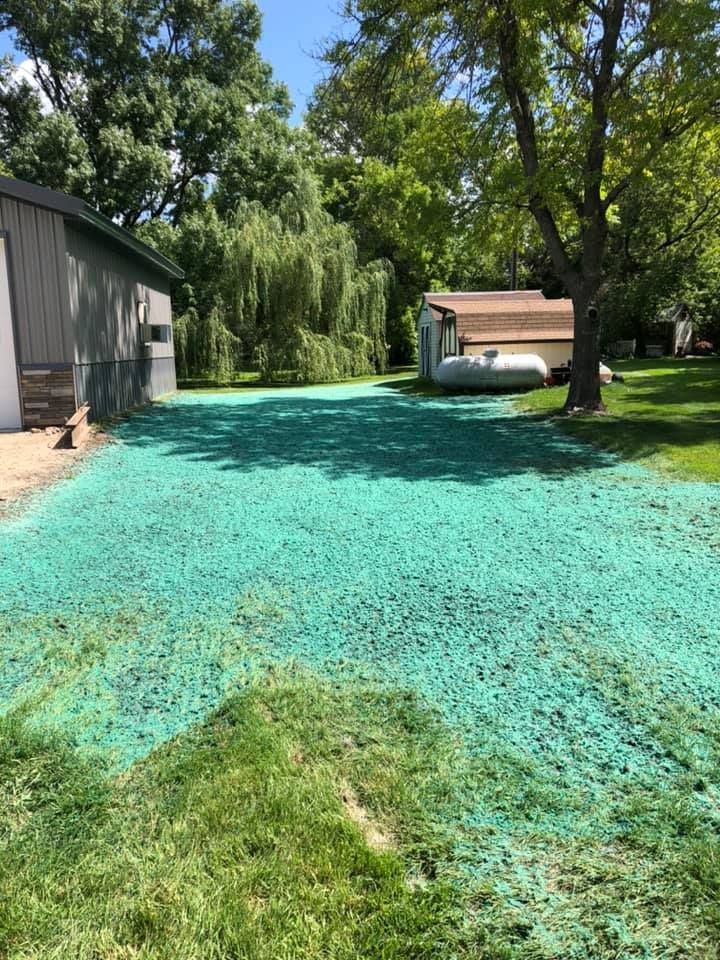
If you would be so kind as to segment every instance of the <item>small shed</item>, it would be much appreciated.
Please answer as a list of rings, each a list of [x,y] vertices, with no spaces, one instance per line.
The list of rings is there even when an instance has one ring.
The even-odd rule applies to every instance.
[[[655,321],[650,325],[647,335],[645,347],[645,353],[647,357],[657,357],[668,355],[675,357],[683,357],[692,351],[694,331],[693,327],[692,312],[688,303],[682,301],[672,305],[659,315]]]
[[[0,177],[0,429],[7,430],[63,424],[81,404],[89,403],[93,419],[113,414],[176,389],[170,294],[170,281],[184,277],[179,267],[79,199],[11,178]]]
[[[528,291],[495,291],[464,293],[425,293],[418,317],[418,335],[419,375],[435,378],[438,364],[447,356],[481,354],[488,349],[497,349],[502,353],[532,353],[541,356],[549,369],[569,365],[573,359],[574,319],[572,302],[568,299],[547,300],[540,290]]]

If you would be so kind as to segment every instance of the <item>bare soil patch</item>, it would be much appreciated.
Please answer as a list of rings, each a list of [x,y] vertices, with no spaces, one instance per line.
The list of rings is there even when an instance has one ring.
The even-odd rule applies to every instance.
[[[11,502],[16,501],[35,490],[72,474],[78,463],[107,439],[107,435],[100,431],[93,431],[80,449],[71,449],[62,428],[48,428],[37,432],[0,433],[0,502]]]
[[[395,848],[394,839],[387,833],[383,831],[380,827],[371,817],[366,809],[360,802],[352,787],[345,784],[341,791],[341,798],[346,815],[360,828],[369,846],[376,851],[384,851]]]

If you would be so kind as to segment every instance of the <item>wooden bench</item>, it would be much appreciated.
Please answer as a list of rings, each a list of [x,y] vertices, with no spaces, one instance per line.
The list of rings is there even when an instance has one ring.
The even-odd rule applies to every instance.
[[[79,407],[73,415],[66,420],[65,426],[68,431],[71,447],[76,449],[87,438],[89,431],[88,417],[90,410],[90,405],[86,403]]]

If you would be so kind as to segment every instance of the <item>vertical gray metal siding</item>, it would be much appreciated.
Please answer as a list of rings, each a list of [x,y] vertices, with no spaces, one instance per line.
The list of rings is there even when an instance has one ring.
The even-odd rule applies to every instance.
[[[75,363],[82,364],[123,360],[144,360],[174,356],[173,343],[154,343],[146,347],[141,342],[136,303],[142,299],[148,303],[147,322],[153,324],[171,324],[171,310],[169,280],[163,274],[137,259],[125,255],[120,249],[98,240],[96,236],[68,224],[66,228],[67,258],[71,311],[75,344]]]
[[[176,386],[175,363],[173,357],[140,360],[113,361],[75,365],[75,379],[78,403],[88,402],[91,408],[91,419],[108,416],[174,391]]]
[[[139,299],[148,302],[147,323],[171,325],[170,280],[161,272],[92,231],[66,223],[61,214],[4,195],[0,199],[0,229],[8,232],[8,249],[16,335],[17,360],[21,364],[49,364],[74,363],[78,403],[91,402],[94,418],[118,412],[176,389],[173,342],[142,344],[136,306]]]
[[[89,402],[93,419],[113,414],[175,390],[176,384],[173,342],[144,345],[141,339],[137,308],[137,301],[146,301],[148,305],[146,321],[151,324],[171,324],[171,307],[169,281],[166,276],[110,244],[98,242],[97,237],[68,224],[66,228],[67,266],[75,344],[76,386],[79,403]]]
[[[8,232],[8,247],[17,343],[16,347],[19,363],[48,363],[73,362],[74,356],[66,263],[64,221],[59,214],[3,196],[0,200],[0,227]]]

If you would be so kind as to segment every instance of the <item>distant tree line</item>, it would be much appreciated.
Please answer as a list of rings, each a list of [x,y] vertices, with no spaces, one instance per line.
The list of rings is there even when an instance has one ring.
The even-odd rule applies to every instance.
[[[141,226],[139,234],[178,262],[187,264],[187,282],[175,297],[180,315],[175,322],[175,343],[179,377],[214,376],[229,380],[233,371],[250,363],[268,380],[328,381],[385,371],[387,356],[385,318],[393,271],[389,263],[377,259],[361,267],[353,234],[347,226],[335,222],[322,206],[318,184],[310,172],[302,171],[288,190],[272,205],[240,199],[230,215],[221,217],[210,203],[203,211],[190,213],[176,228],[158,219]]]

